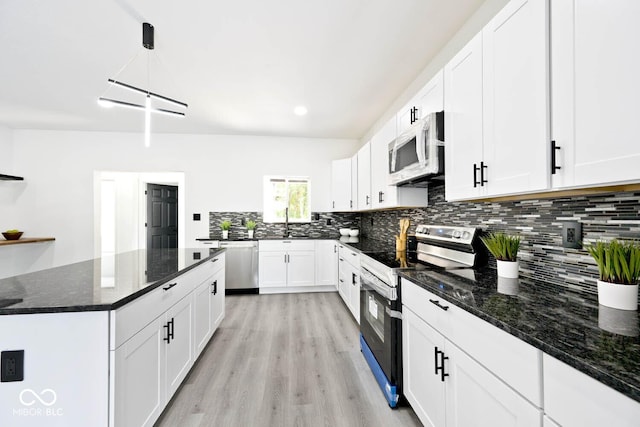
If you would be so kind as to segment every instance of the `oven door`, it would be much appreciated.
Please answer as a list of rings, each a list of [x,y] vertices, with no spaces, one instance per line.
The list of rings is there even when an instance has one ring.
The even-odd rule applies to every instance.
[[[401,373],[398,364],[399,349],[401,332],[401,321],[398,314],[398,302],[396,296],[396,290],[383,283],[364,270],[361,275],[360,314],[360,321],[361,333],[368,346],[375,357],[380,367],[390,382],[397,385],[401,382]],[[380,286],[384,286],[389,289],[381,289]]]

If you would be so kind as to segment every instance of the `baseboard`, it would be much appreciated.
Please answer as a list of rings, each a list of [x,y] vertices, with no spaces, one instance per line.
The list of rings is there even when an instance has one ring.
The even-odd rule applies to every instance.
[[[326,286],[310,286],[288,287],[276,287],[260,288],[259,291],[260,294],[270,294],[293,293],[301,293],[324,292],[337,292],[336,286],[328,285]]]
[[[243,288],[241,289],[225,289],[225,295],[232,295],[251,294],[258,294],[260,289],[256,288]]]

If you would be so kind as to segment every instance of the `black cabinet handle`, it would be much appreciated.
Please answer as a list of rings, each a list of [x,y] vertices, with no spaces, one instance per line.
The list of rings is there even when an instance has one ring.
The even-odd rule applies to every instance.
[[[339,258],[339,261],[343,262],[345,260],[343,258]]]
[[[384,192],[380,191],[379,194],[379,203],[385,202],[384,201]]]
[[[437,300],[429,299],[430,302],[440,308],[446,311],[447,309],[448,311],[449,306],[444,306],[440,304],[439,300]]]
[[[165,291],[167,291],[177,285],[177,282],[173,283],[168,285],[169,286],[163,287],[164,292]]]
[[[368,194],[366,197],[366,205],[369,205],[370,203],[370,197]]]
[[[345,282],[341,279],[338,280],[343,283]]]
[[[485,162],[481,161],[480,166],[480,185],[483,186],[484,186],[485,183],[488,183],[488,180],[485,180],[484,170],[488,168],[487,167],[484,163]]]
[[[335,201],[332,201],[332,208],[336,209],[335,208]]]
[[[561,167],[557,166],[556,151],[561,149],[561,147],[557,146],[555,140],[551,140],[551,174],[556,174],[556,171],[561,169]]]
[[[434,359],[435,375],[437,375],[440,369],[440,368],[438,365],[438,360],[440,351],[439,351],[437,346],[435,347],[434,348]]]
[[[352,285],[354,285],[355,287],[356,283],[357,277],[355,273],[352,273]]]
[[[418,110],[415,106],[411,108],[410,113],[410,124],[412,124],[418,120],[417,114]]]
[[[170,322],[170,331],[169,336],[173,341],[174,337],[174,328],[175,324],[174,322],[174,318],[172,318]]]
[[[219,258],[215,258],[211,260],[212,263],[216,262],[220,259]]]
[[[474,163],[473,166],[473,185],[475,189],[480,183],[477,180],[477,173],[479,169],[476,163]]]
[[[445,377],[447,377],[450,375],[449,374],[445,372],[445,360],[446,360],[450,359],[444,355],[444,352],[440,352],[441,362],[440,370],[441,378],[441,382],[443,382],[445,381]]]
[[[217,280],[216,280],[212,283],[213,289],[211,293],[215,295],[217,294]]]
[[[334,253],[337,253],[337,247],[338,246],[334,245]]]
[[[350,208],[353,208],[353,200],[350,200]]]
[[[167,324],[163,325],[163,328],[166,328],[166,337],[162,339],[168,343],[170,343],[171,336],[170,329],[170,322],[167,322]]]

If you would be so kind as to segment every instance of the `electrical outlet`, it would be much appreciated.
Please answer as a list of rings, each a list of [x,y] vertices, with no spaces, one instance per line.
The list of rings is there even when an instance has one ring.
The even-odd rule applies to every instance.
[[[199,252],[194,252],[193,255],[193,259],[196,260],[200,260],[201,258],[201,253]]]
[[[580,249],[582,248],[582,224],[577,221],[567,221],[563,222],[562,243],[563,247],[567,248]]]
[[[193,221],[200,221],[201,219],[201,214],[197,213],[194,213],[193,216]]]
[[[332,221],[331,217],[330,219],[329,217],[326,221],[326,225],[331,225]]]
[[[13,351],[2,351],[0,355],[0,382],[10,382],[23,381],[24,377],[24,350],[17,350]]]

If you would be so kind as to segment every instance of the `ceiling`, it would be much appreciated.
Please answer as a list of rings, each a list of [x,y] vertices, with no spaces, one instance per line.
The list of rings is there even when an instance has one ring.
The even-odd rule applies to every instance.
[[[0,11],[0,124],[16,129],[45,129],[143,132],[144,113],[120,108],[105,109],[96,104],[99,96],[143,102],[145,97],[108,85],[107,78],[114,78],[190,104],[184,119],[157,115],[152,118],[152,132],[273,135],[331,138],[361,138],[477,8],[483,0],[241,0],[235,1],[201,0],[172,1],[162,0],[1,0]],[[155,26],[155,50],[148,51],[142,47],[142,22],[149,22]],[[306,105],[309,114],[301,117],[292,114],[296,105]]]

